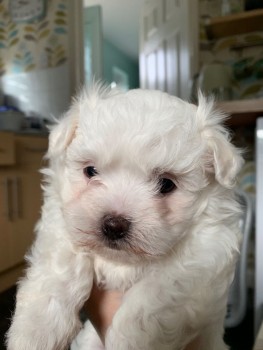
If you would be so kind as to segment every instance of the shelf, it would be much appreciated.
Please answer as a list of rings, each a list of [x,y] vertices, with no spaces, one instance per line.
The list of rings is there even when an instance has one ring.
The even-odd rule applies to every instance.
[[[213,39],[217,39],[229,36],[244,34],[255,31],[263,31],[263,9],[258,9],[251,11],[243,12],[231,15],[224,16],[208,19],[206,25],[205,25],[207,33],[208,39],[212,40]]]
[[[259,99],[241,100],[234,101],[218,102],[217,107],[224,112],[230,116],[230,117],[226,122],[227,125],[235,127],[240,126],[245,126],[254,125],[258,117],[263,116],[263,98],[257,98]]]
[[[243,43],[237,44],[230,46],[230,50],[235,51],[239,51],[247,48],[263,46],[263,40],[259,41],[256,41],[248,43]]]

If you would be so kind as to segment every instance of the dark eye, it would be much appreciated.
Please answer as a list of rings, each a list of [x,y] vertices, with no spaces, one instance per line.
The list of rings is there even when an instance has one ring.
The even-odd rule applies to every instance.
[[[159,192],[163,194],[166,194],[172,192],[176,187],[176,186],[173,181],[167,178],[163,178],[159,179]]]
[[[83,171],[85,175],[89,178],[96,176],[98,173],[95,167],[93,166],[89,166],[85,168],[84,169]]]

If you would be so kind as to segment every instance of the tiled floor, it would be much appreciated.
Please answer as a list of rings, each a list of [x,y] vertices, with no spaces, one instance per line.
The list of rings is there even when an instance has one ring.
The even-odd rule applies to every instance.
[[[231,346],[231,350],[252,350],[253,334],[253,313],[250,308],[244,321],[240,326],[226,331],[225,340],[227,344]],[[0,294],[0,350],[6,350],[4,343],[4,336],[9,327],[10,317],[14,308],[15,300],[15,295],[16,291],[15,286],[7,291]]]

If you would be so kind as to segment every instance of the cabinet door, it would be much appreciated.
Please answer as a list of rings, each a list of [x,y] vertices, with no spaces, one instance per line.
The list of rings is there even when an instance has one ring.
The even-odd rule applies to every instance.
[[[12,265],[11,256],[11,232],[12,226],[11,228],[12,223],[11,200],[11,183],[10,178],[5,171],[1,171],[0,174],[0,272],[4,271]]]
[[[0,165],[11,165],[15,164],[15,146],[14,135],[13,133],[5,132],[0,132]]]
[[[42,196],[41,191],[41,176],[37,170],[29,170],[25,171],[19,171],[13,179],[13,210],[14,220],[12,228],[11,240],[12,248],[12,255],[11,253],[12,264],[14,265],[23,261],[25,254],[32,244],[34,237],[34,228],[36,223],[40,216],[41,200]]]
[[[48,146],[48,141],[46,137],[26,136],[21,135],[17,136],[15,141],[16,145],[16,164],[24,169],[29,167],[30,169],[39,170],[44,165],[43,161],[43,157],[47,150]]]
[[[47,149],[47,139],[39,137],[29,137],[20,135],[15,137],[15,149],[11,152],[9,148],[10,144],[4,142],[0,143],[3,150],[5,147],[5,154],[15,154],[15,158],[5,156],[4,161],[4,166],[0,166],[0,273],[8,270],[23,262],[26,253],[32,244],[34,237],[34,227],[40,215],[42,193],[41,188],[41,177],[39,170],[44,164],[42,161],[43,156]],[[12,163],[14,158],[16,163],[9,167],[7,165]]]
[[[12,263],[15,264],[22,262],[26,253],[29,249],[34,239],[34,228],[38,219],[39,219],[42,200],[41,181],[41,176],[39,172],[39,169],[44,166],[43,157],[47,149],[47,138],[43,137],[18,135],[20,136],[16,136],[16,153],[17,159],[16,166],[16,170],[13,174],[13,211],[14,219],[12,233]]]

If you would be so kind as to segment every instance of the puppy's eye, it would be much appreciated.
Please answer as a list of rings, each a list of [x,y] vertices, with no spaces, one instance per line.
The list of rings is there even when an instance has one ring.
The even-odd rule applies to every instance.
[[[83,171],[85,175],[89,178],[96,176],[98,173],[95,167],[93,166],[89,166],[85,168],[84,167]]]
[[[163,194],[166,194],[172,192],[175,188],[176,190],[176,186],[173,181],[167,178],[162,178],[160,179],[159,180],[159,192]]]

